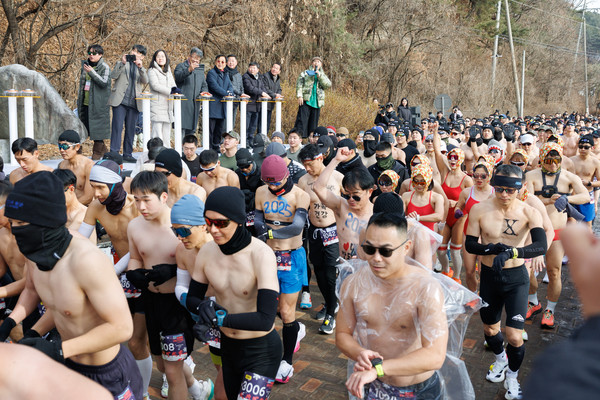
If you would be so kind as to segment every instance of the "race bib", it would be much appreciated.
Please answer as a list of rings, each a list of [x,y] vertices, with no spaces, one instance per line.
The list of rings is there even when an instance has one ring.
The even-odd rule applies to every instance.
[[[206,343],[210,346],[214,348],[220,349],[221,333],[219,328],[217,327],[211,327],[208,332],[207,335],[208,339],[209,339]]]
[[[264,400],[268,399],[274,382],[274,380],[255,373],[245,372],[244,374],[244,378],[241,385],[240,391],[236,400]]]
[[[42,316],[44,315],[46,311],[46,307],[44,306],[42,302],[39,302],[37,306],[40,316]]]
[[[6,307],[6,303],[4,298],[0,298],[0,310],[4,310]]]
[[[409,391],[396,387],[386,384],[378,380],[374,380],[370,385],[369,390],[367,396],[367,400],[383,400],[406,399],[416,399],[416,395],[414,391]]]
[[[339,243],[339,240],[337,232],[337,227],[334,225],[329,227],[321,229],[321,235],[324,247],[325,246],[326,247],[336,243]]]
[[[589,192],[590,196],[590,203],[588,204],[594,204],[595,202],[594,191],[590,191],[592,192]]]
[[[246,216],[246,226],[254,226],[255,216],[255,210],[251,210],[253,211],[248,212]]]
[[[291,269],[291,252],[289,251],[275,251],[276,258],[277,262],[277,270],[280,271],[290,271]]]
[[[119,400],[136,400],[131,388],[130,388],[129,384],[124,391],[120,394],[116,396],[116,399]]]
[[[162,358],[167,361],[181,361],[187,359],[187,348],[184,336],[183,334],[179,334],[169,335],[163,336],[161,332],[160,339],[162,350]]]
[[[120,274],[120,282],[126,297],[127,298],[138,298],[141,294],[142,293],[140,289],[136,288],[127,278],[125,273]]]
[[[86,80],[85,86],[84,87],[84,91],[88,91],[90,90],[91,82],[92,81]]]

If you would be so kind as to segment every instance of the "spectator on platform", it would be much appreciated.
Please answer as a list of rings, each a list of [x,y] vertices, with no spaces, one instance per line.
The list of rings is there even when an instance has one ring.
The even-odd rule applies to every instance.
[[[262,104],[256,101],[260,98],[271,99],[267,92],[263,81],[260,77],[259,70],[259,64],[255,62],[251,62],[249,65],[248,70],[243,76],[244,92],[250,96],[251,100],[247,106],[247,114],[246,118],[247,130],[247,140],[251,142],[257,130],[260,132],[260,113]]]
[[[225,131],[226,103],[220,101],[227,96],[233,96],[233,87],[228,75],[225,71],[226,63],[226,57],[223,55],[217,55],[215,58],[215,66],[207,74],[206,80],[208,85],[208,89],[214,98],[214,102],[211,102],[209,110],[210,118],[210,125],[209,127],[211,143],[211,148],[216,151],[219,151],[221,140],[221,136]]]
[[[274,63],[269,71],[261,75],[265,91],[272,99],[276,99],[283,98],[282,91],[280,83],[280,79],[281,65],[278,63]],[[274,107],[274,103],[270,102],[267,105],[267,132],[271,131],[270,125],[271,123],[272,111]]]
[[[151,107],[152,137],[160,137],[166,147],[170,147],[171,130],[171,126],[174,120],[173,115],[173,102],[169,101],[169,97],[172,92],[172,88],[175,87],[175,81],[170,69],[170,61],[168,56],[164,50],[157,50],[153,56],[148,71],[148,75],[150,90],[154,96],[151,102]]]
[[[183,101],[181,105],[182,132],[184,136],[195,133],[196,131],[201,103],[194,100],[203,92],[208,93],[208,87],[204,73],[204,64],[200,64],[200,61],[203,56],[203,51],[196,47],[192,47],[187,60],[177,65],[174,72],[174,78],[178,88],[180,88],[187,101]]]
[[[312,59],[310,68],[302,72],[297,80],[296,89],[296,96],[298,100],[299,107],[295,124],[295,128],[302,133],[303,138],[308,137],[309,133],[313,132],[319,123],[320,109],[324,106],[325,90],[331,88],[331,82],[322,69],[322,58],[317,56]]]

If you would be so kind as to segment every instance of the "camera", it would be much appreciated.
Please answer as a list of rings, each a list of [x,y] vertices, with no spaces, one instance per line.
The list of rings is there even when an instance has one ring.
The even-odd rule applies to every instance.
[[[135,63],[136,59],[136,55],[126,55],[126,62],[128,62]]]
[[[557,187],[553,185],[544,185],[542,188],[541,193],[544,198],[550,198],[555,194],[557,193]]]

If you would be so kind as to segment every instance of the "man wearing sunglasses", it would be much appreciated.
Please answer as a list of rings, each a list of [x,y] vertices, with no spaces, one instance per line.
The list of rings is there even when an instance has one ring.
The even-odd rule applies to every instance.
[[[527,187],[529,192],[534,194],[544,203],[555,232],[554,239],[546,255],[546,264],[549,282],[547,292],[548,303],[542,315],[541,326],[550,329],[554,328],[554,311],[562,289],[561,276],[562,261],[564,254],[560,240],[560,232],[566,225],[568,217],[567,213],[572,205],[590,203],[590,197],[588,192],[578,176],[562,168],[563,148],[558,142],[547,142],[540,149],[540,168],[527,172]],[[530,318],[542,311],[541,306],[533,289],[537,289],[537,280],[532,280],[532,286],[528,304]]]
[[[405,259],[413,244],[407,237],[407,220],[396,213],[377,213],[369,221],[364,242],[360,243],[369,265],[361,268],[345,280],[340,291],[340,307],[336,345],[345,355],[356,362],[353,373],[345,383],[350,393],[358,398],[390,398],[442,399],[442,386],[436,371],[441,368],[445,360],[448,337],[447,319],[444,310],[444,297],[441,287],[429,271],[406,263]],[[370,383],[366,397],[364,387]]]
[[[199,156],[201,171],[197,177],[196,182],[205,192],[206,194],[203,200],[216,188],[224,186],[240,187],[239,178],[233,170],[222,167],[219,158],[218,153],[214,150],[208,149],[202,151]]]
[[[206,192],[204,188],[182,178],[183,168],[183,163],[179,154],[175,149],[163,149],[157,156],[155,162],[155,171],[162,173],[166,176],[168,183],[168,194],[167,205],[171,207],[182,197],[187,194],[192,194],[198,196],[203,202],[206,198]]]
[[[485,340],[496,356],[496,360],[487,373],[486,379],[492,382],[504,382],[505,394],[506,399],[521,399],[521,391],[517,376],[524,357],[525,351],[522,334],[527,310],[526,302],[529,285],[529,275],[524,263],[524,259],[530,259],[544,254],[547,248],[546,235],[543,226],[542,217],[538,211],[517,199],[523,186],[522,171],[514,165],[500,165],[496,170],[491,182],[495,190],[495,196],[473,206],[470,211],[465,243],[465,248],[469,253],[482,256],[480,270],[480,296],[489,306],[481,309],[480,314],[484,327]],[[505,351],[503,345],[504,339],[500,329],[503,307],[506,311],[506,333],[508,344]],[[532,244],[524,245],[530,236]]]
[[[66,130],[58,137],[58,148],[63,160],[59,163],[58,168],[71,170],[77,176],[77,183],[75,192],[79,201],[86,206],[93,200],[93,190],[90,184],[89,175],[94,162],[80,153],[81,145],[81,139],[78,133],[72,130]]]
[[[588,135],[580,136],[579,143],[579,154],[571,158],[574,164],[574,173],[581,178],[583,184],[589,192],[590,196],[590,202],[583,204],[574,206],[578,211],[584,215],[584,220],[591,229],[593,220],[595,219],[595,203],[594,192],[595,188],[600,187],[600,160],[591,155],[594,144],[592,135]]]
[[[302,243],[302,232],[307,219],[310,202],[310,197],[306,192],[293,184],[285,161],[280,156],[273,154],[266,158],[261,168],[261,176],[266,185],[257,188],[255,201],[256,209],[255,227],[258,235],[265,238],[267,243],[275,252],[277,259],[277,274],[281,290],[279,309],[283,325],[282,333],[283,341],[283,357],[276,379],[279,383],[287,383],[293,375],[292,358],[298,343],[305,335],[305,326],[296,321],[295,312],[299,293],[304,285],[308,285],[306,266],[306,253]]]

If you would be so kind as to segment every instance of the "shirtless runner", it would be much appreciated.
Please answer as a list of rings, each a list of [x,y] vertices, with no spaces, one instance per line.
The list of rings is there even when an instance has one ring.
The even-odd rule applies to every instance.
[[[442,387],[436,370],[440,369],[445,359],[448,336],[446,315],[443,309],[444,295],[438,282],[425,269],[405,263],[405,259],[412,243],[407,237],[407,224],[405,219],[396,213],[378,213],[369,221],[365,241],[361,244],[369,265],[361,268],[343,282],[340,292],[340,308],[336,338],[336,345],[343,353],[355,362],[354,371],[345,384],[349,392],[358,398],[378,399],[387,398],[441,399]],[[369,383],[368,394],[364,397],[365,385]]]
[[[193,194],[200,198],[204,202],[206,198],[206,193],[205,189],[189,181],[182,178],[183,167],[182,160],[178,152],[173,149],[165,149],[158,154],[155,161],[155,171],[160,172],[167,177],[168,185],[168,193],[167,206],[172,207],[184,194]]]
[[[309,194],[310,198],[309,217],[310,224],[307,234],[310,260],[315,272],[318,285],[325,302],[321,311],[317,312],[316,319],[324,321],[318,332],[332,334],[335,327],[335,317],[338,306],[336,293],[337,261],[339,254],[339,239],[337,234],[336,219],[333,211],[325,206],[313,190],[314,184],[325,168],[321,151],[316,145],[307,145],[299,151],[298,158],[308,173],[299,179],[298,186]],[[334,170],[326,186],[327,190],[338,196],[340,195],[341,183],[344,175]]]
[[[54,169],[53,174],[59,178],[63,184],[66,202],[67,212],[67,228],[73,230],[77,231],[80,227],[84,219],[87,209],[88,208],[79,201],[76,195],[75,188],[77,184],[77,177],[71,170],[65,169]],[[92,232],[90,239],[95,245],[97,241],[96,232]]]
[[[574,173],[581,178],[583,184],[589,192],[590,198],[590,202],[579,205],[575,205],[575,208],[584,215],[584,220],[591,229],[593,220],[596,218],[594,190],[600,186],[600,160],[592,155],[592,150],[594,146],[594,141],[592,135],[585,135],[580,137],[578,146],[579,150],[579,154],[571,158],[574,164]]]
[[[78,199],[83,205],[87,206],[93,200],[93,190],[90,185],[89,176],[92,165],[94,165],[94,161],[79,153],[81,146],[81,139],[78,133],[72,130],[66,130],[58,137],[58,148],[63,161],[59,163],[58,168],[71,170],[77,176],[77,184],[75,188],[75,192]]]
[[[215,189],[223,186],[240,187],[239,178],[235,172],[227,168],[221,167],[217,152],[213,150],[203,150],[199,156],[199,160],[201,168],[201,172],[198,176],[196,182],[199,185],[209,194]]]
[[[485,340],[497,357],[487,373],[486,379],[492,382],[504,382],[506,399],[521,399],[521,389],[517,377],[525,352],[522,334],[527,309],[525,305],[529,286],[529,275],[522,259],[536,257],[545,253],[547,248],[546,236],[542,226],[542,217],[538,211],[517,199],[518,191],[523,188],[522,172],[518,167],[511,165],[499,165],[494,174],[491,183],[495,190],[494,197],[473,206],[470,212],[465,247],[468,252],[482,256],[481,269],[480,296],[489,306],[481,309],[480,313],[484,328]],[[500,330],[500,323],[503,307],[506,311],[506,333],[508,344],[505,351],[503,345],[503,336]],[[531,244],[524,246],[530,234]]]
[[[42,300],[47,310],[52,316],[62,340],[51,342],[38,337],[24,338],[21,343],[37,348],[56,360],[64,363],[70,368],[98,382],[110,391],[115,399],[131,397],[142,398],[142,380],[132,354],[120,343],[129,339],[133,329],[125,298],[109,261],[103,253],[87,239],[70,233],[65,226],[66,220],[66,209],[62,182],[50,172],[42,171],[23,178],[9,195],[6,202],[5,214],[9,219],[20,250],[28,259],[28,272],[26,285],[12,314],[3,324],[14,324],[24,319]]]
[[[11,150],[15,157],[16,161],[20,167],[12,171],[9,176],[10,181],[13,185],[18,181],[30,174],[41,171],[52,171],[52,168],[41,163],[39,159],[39,152],[36,140],[25,137],[15,140],[12,144]]]
[[[196,335],[202,337],[213,327],[219,326],[221,331],[221,354],[224,386],[228,399],[247,398],[258,392],[262,398],[268,398],[282,357],[281,339],[274,329],[274,321],[277,310],[279,287],[277,276],[276,259],[272,249],[257,238],[253,238],[246,228],[245,199],[240,189],[229,187],[219,187],[209,194],[205,206],[205,220],[215,241],[206,243],[198,253],[186,302],[188,310],[199,315],[199,322],[194,328]],[[209,285],[214,287],[216,302],[205,296]]]

